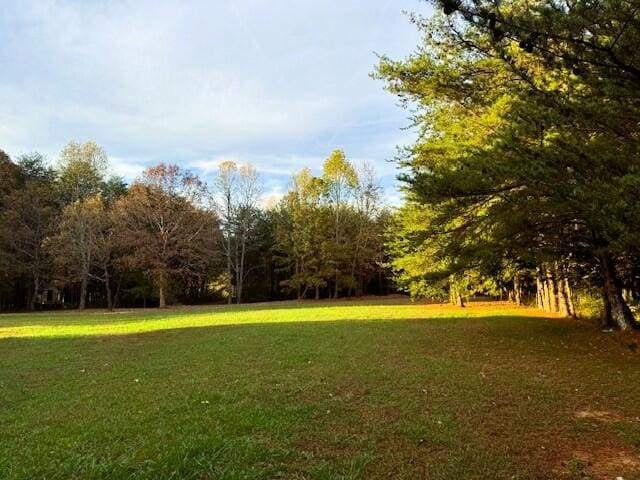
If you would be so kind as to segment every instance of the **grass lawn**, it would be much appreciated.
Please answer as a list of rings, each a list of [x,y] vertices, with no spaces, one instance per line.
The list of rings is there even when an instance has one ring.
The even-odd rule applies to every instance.
[[[542,317],[538,312],[505,304],[473,304],[464,309],[409,303],[401,298],[369,301],[278,303],[239,307],[211,307],[119,312],[72,312],[0,315],[0,479],[335,479],[420,479],[640,479],[640,356],[629,339],[566,320]]]

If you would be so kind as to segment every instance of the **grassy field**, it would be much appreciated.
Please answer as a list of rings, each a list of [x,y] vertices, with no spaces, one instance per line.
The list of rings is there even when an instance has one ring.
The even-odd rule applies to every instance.
[[[20,314],[0,316],[0,479],[339,479],[417,478],[434,479],[640,479],[640,358],[632,339],[599,332],[592,327],[503,304],[473,304],[464,309],[407,303],[403,298],[356,302],[273,303],[243,307],[186,308],[155,311]]]

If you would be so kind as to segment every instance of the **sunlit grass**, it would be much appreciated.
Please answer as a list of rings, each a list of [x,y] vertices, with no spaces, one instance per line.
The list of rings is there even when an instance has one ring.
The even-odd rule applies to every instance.
[[[457,317],[462,318],[486,316],[488,307],[485,303],[471,304],[465,309],[450,308],[443,305],[428,305],[411,302],[405,299],[396,299],[357,303],[346,301],[336,303],[320,302],[291,302],[242,306],[226,306],[160,310],[139,310],[119,312],[45,312],[37,314],[0,315],[0,338],[84,336],[105,335],[123,335],[173,329],[250,324],[308,322],[346,321],[355,320],[363,321]],[[489,311],[492,316],[509,316],[523,312],[506,303],[501,305],[492,303]]]
[[[63,479],[417,479],[506,479],[637,478],[640,437],[640,362],[626,340],[571,321],[541,316],[538,312],[502,304],[473,305],[465,309],[415,304],[399,299],[363,302],[294,302],[235,307],[211,307],[121,312],[64,312],[0,316],[0,448],[0,480]]]

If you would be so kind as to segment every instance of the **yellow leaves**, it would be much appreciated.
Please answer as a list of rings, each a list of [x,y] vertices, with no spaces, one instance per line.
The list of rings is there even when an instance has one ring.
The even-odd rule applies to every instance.
[[[344,151],[336,148],[325,161],[323,165],[323,178],[326,183],[341,183],[349,187],[354,188],[357,184],[358,180],[356,171],[352,164],[347,160]]]

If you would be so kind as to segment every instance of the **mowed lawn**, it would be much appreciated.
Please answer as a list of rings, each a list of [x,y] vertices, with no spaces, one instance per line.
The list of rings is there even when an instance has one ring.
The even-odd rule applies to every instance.
[[[243,307],[208,307],[142,311],[0,315],[0,479],[292,479],[517,479],[640,478],[640,356],[631,337],[602,333],[591,326],[557,318],[546,318],[536,311],[504,304],[472,304],[465,309],[417,304],[398,298],[384,300],[263,304]]]

